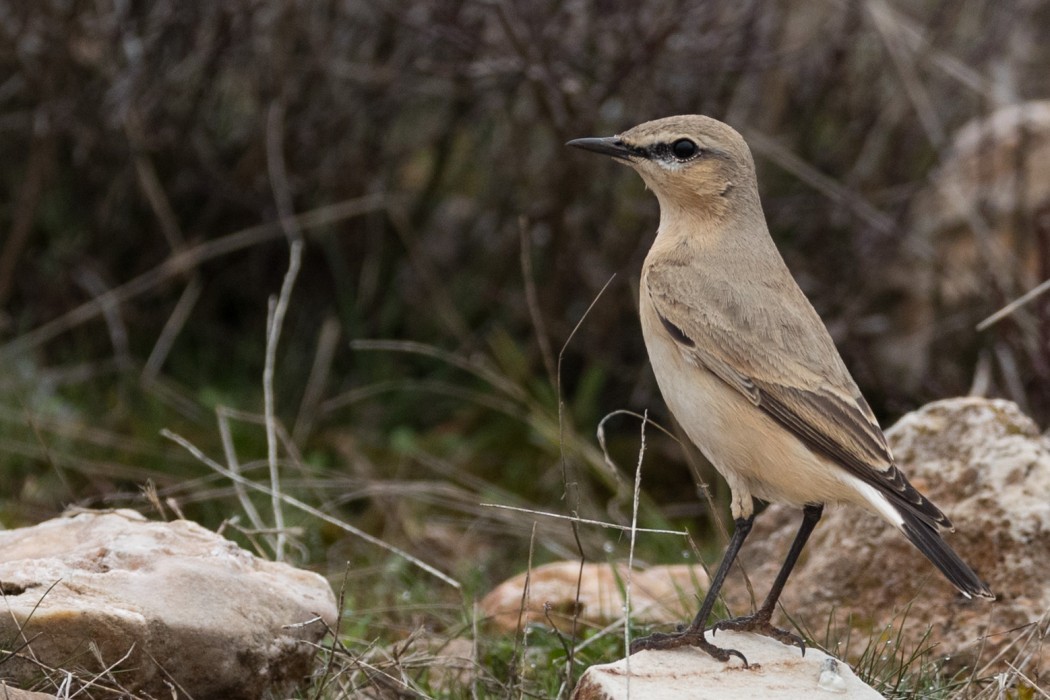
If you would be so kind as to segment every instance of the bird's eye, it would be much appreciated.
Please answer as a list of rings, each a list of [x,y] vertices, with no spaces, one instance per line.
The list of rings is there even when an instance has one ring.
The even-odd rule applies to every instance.
[[[671,150],[676,159],[682,160],[686,160],[696,155],[700,150],[694,142],[688,139],[683,138],[675,141],[671,146]]]

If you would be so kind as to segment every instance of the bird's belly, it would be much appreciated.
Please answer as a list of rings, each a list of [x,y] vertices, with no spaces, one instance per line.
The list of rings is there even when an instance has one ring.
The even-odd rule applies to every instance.
[[[734,495],[734,512],[738,505],[746,514],[751,510],[747,495],[771,502],[779,502],[801,507],[808,503],[859,502],[858,495],[846,480],[844,470],[808,449],[804,444],[740,393],[686,356],[673,341],[664,335],[646,332],[646,344],[661,392],[669,408],[684,431],[728,482]]]

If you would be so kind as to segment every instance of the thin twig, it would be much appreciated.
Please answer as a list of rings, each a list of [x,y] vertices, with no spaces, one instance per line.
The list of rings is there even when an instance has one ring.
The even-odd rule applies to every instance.
[[[542,360],[549,380],[553,386],[557,383],[557,373],[549,336],[539,304],[534,276],[531,249],[531,236],[527,222],[524,217],[519,217],[519,223],[521,250],[521,265],[525,289],[526,303],[536,334]]]
[[[50,446],[44,438],[38,418],[27,404],[24,398],[19,391],[18,398],[24,413],[25,422],[30,428],[36,441],[39,445],[42,458],[54,472],[71,500],[76,499],[76,493],[68,478],[65,468],[53,458]]]
[[[122,316],[119,302],[111,299],[102,306],[102,312],[109,334],[117,367],[123,369],[131,365],[130,345],[127,328]],[[75,272],[74,279],[83,289],[96,298],[109,299],[109,290],[102,276],[95,269],[84,267]]]
[[[864,6],[867,10],[900,78],[902,84],[915,109],[916,114],[931,143],[938,149],[942,149],[947,139],[945,127],[939,118],[929,94],[919,77],[916,64],[911,55],[907,55],[908,47],[904,46],[903,37],[894,15],[885,0],[868,0]],[[910,47],[914,52],[923,47]]]
[[[43,344],[71,329],[97,317],[113,304],[119,304],[141,295],[161,285],[167,281],[199,266],[204,262],[286,235],[279,222],[271,222],[249,228],[197,246],[171,256],[158,266],[117,287],[113,288],[70,311],[20,336],[0,347],[0,361],[7,361]],[[379,194],[365,196],[318,208],[294,217],[295,224],[303,230],[327,227],[334,223],[386,208],[389,202],[386,195]],[[321,230],[322,236],[331,232]]]
[[[901,15],[893,11],[885,0],[870,0],[865,6],[880,37],[883,41],[930,144],[935,147],[942,158],[946,152],[947,132],[934,106],[928,90],[920,78],[914,61],[912,56],[905,56],[907,49],[902,42]],[[1007,293],[1011,286],[1013,262],[1011,253],[999,238],[994,235],[988,223],[977,209],[976,200],[962,189],[955,179],[948,177],[940,184],[939,192],[966,221],[980,250],[983,260],[1002,294]],[[910,47],[916,53],[927,48],[924,43]]]
[[[13,285],[20,257],[34,229],[33,223],[44,191],[44,186],[55,164],[55,131],[49,126],[45,108],[41,105],[34,116],[32,134],[29,143],[29,153],[25,165],[25,172],[21,175],[17,196],[7,202],[11,226],[0,252],[0,308],[4,307]]]
[[[984,76],[980,72],[949,53],[940,50],[927,39],[928,32],[925,27],[888,5],[881,5],[877,10],[894,23],[894,31],[898,33],[901,41],[915,54],[923,56],[930,65],[939,69],[946,75],[982,98],[991,99],[995,97],[996,90],[994,82]],[[849,5],[853,0],[838,0],[839,5]]]
[[[406,552],[336,518],[287,494],[277,493],[265,486],[252,481],[226,468],[206,455],[193,444],[181,436],[164,428],[160,434],[180,445],[196,458],[211,469],[231,480],[272,497],[276,495],[282,502],[403,558],[409,562],[458,590],[462,588],[461,584],[454,579]]]
[[[622,486],[619,469],[610,456],[606,440],[605,424],[613,417],[621,415],[626,415],[640,419],[644,423],[651,425],[681,445],[681,440],[666,428],[647,417],[647,409],[644,416],[635,412],[624,409],[619,409],[606,414],[599,422],[596,433],[603,462],[608,473],[614,477],[618,486]],[[616,496],[617,506],[621,501],[622,491],[617,491]]]
[[[530,602],[531,584],[531,579],[536,531],[536,525],[534,521],[530,538],[530,545],[525,579],[523,587],[518,619],[517,628],[520,635],[516,634],[515,639],[515,646],[512,658],[516,661],[520,661],[521,667],[516,674],[519,681],[525,677],[525,673],[527,660],[528,636],[529,629],[528,618]],[[525,697],[523,685],[520,697]]]
[[[630,697],[630,659],[631,655],[630,650],[631,643],[630,636],[631,600],[635,548],[637,531],[637,522],[640,498],[641,472],[646,446],[646,434],[645,429],[648,422],[648,411],[646,410],[641,421],[639,454],[635,474],[632,507],[632,520],[630,530],[628,564],[626,577],[624,611],[625,620],[624,629],[624,637],[626,660],[626,693],[629,700]]]
[[[565,352],[579,329],[591,311],[617,276],[613,274],[595,296],[573,328],[559,352],[556,370],[556,394],[558,398],[558,440],[562,470],[563,485],[565,490],[564,497],[568,500],[570,512],[575,516],[578,512],[579,502],[578,489],[574,481],[570,480],[568,462],[563,449],[564,441],[564,399],[562,393],[562,368]],[[619,483],[619,474],[614,472],[618,485]]]
[[[609,419],[621,415],[625,415],[636,418],[652,426],[660,431],[677,443],[682,444],[681,440],[674,433],[655,421],[647,417],[647,409],[644,415],[627,409],[617,409],[605,415],[600,421],[596,432],[599,443],[605,453],[606,463],[611,468],[616,468],[605,450],[606,445],[605,424]]]
[[[177,337],[197,302],[203,289],[203,284],[199,275],[194,275],[190,279],[159,335],[140,375],[142,383],[147,386],[151,385],[156,379]]]
[[[347,561],[344,569],[344,573],[341,579],[337,600],[338,615],[334,629],[328,628],[327,623],[322,620],[332,640],[332,646],[328,654],[320,678],[313,683],[317,689],[312,700],[320,700],[328,678],[331,674],[336,656],[336,645],[345,614],[345,602],[346,590],[351,564]]]
[[[877,208],[860,194],[826,175],[774,139],[757,130],[749,129],[745,133],[748,143],[754,151],[758,152],[834,202],[844,205],[876,230],[883,233],[891,233],[894,229],[894,223],[892,218]]]
[[[1050,291],[1050,279],[1047,279],[1021,296],[1007,304],[994,313],[977,324],[976,331],[982,331],[1004,319],[1016,312],[1017,310],[1031,302],[1040,296]]]
[[[318,413],[340,336],[340,323],[336,317],[330,316],[323,321],[319,334],[314,359],[292,431],[292,440],[297,444],[302,444],[310,434]]]
[[[268,327],[263,378],[264,400],[264,411],[266,418],[266,426],[267,450],[271,484],[274,494],[272,499],[275,526],[278,531],[277,536],[275,557],[277,561],[282,561],[285,543],[284,520],[280,499],[276,495],[280,490],[280,484],[278,466],[278,448],[273,381],[275,371],[276,351],[291,293],[300,268],[302,248],[302,240],[294,240],[290,246],[290,258],[288,270],[284,278],[279,296],[276,301],[271,298],[271,308],[268,314]]]
[[[170,249],[177,253],[183,251],[186,246],[185,237],[178,223],[178,218],[164,189],[152,160],[148,156],[145,132],[142,123],[141,116],[135,107],[131,106],[126,111],[123,122],[124,130],[128,140],[139,186],[152,209]]]
[[[480,507],[501,509],[557,519],[567,520],[581,524],[595,525],[603,528],[619,530],[625,532],[632,532],[632,526],[619,525],[607,522],[541,511],[506,505],[489,503],[480,503]],[[689,535],[685,531],[639,528],[636,532],[685,536]]]
[[[281,502],[277,495],[280,491],[280,484],[278,464],[278,446],[273,383],[274,379],[277,349],[292,291],[300,270],[303,244],[302,233],[295,222],[293,204],[283,153],[283,107],[280,102],[273,102],[268,112],[267,127],[267,160],[271,186],[280,217],[280,223],[289,243],[289,265],[276,301],[271,297],[268,320],[263,377],[264,407],[268,458],[271,486],[274,493],[272,503],[275,526],[277,532],[275,557],[278,562],[283,560],[286,534]]]
[[[444,283],[448,276],[439,271],[430,255],[423,252],[415,233],[411,218],[403,208],[391,207],[387,211],[390,222],[402,243],[408,255],[409,263],[417,274],[418,280],[427,292],[429,306],[433,315],[444,322],[448,329],[462,345],[469,345],[472,335],[469,324]]]
[[[577,322],[560,350],[553,376],[553,383],[556,391],[557,405],[559,458],[561,463],[564,495],[568,502],[572,532],[579,556],[580,564],[577,576],[575,605],[572,621],[572,644],[566,658],[566,685],[572,687],[574,683],[574,671],[576,659],[574,651],[578,628],[583,571],[586,561],[586,554],[580,538],[578,513],[580,497],[575,482],[570,480],[568,462],[565,452],[565,405],[561,380],[564,355],[576,333],[615,277],[614,273],[599,291]],[[523,238],[523,265],[526,257],[527,241]],[[615,486],[620,487],[619,474],[614,472]],[[523,221],[522,236],[526,235]],[[527,268],[531,271],[531,257]],[[527,274],[527,286],[531,275]],[[552,369],[548,365],[548,373]]]
[[[231,410],[224,406],[216,405],[215,412],[227,465],[236,474],[241,475],[241,468],[232,437],[230,426]],[[266,527],[258,511],[248,495],[242,483],[234,480],[233,485],[237,498],[253,527],[258,531],[262,531]]]
[[[92,641],[90,648],[99,664],[103,666],[102,670],[94,674],[92,678],[86,679],[78,678],[82,686],[76,692],[70,693],[65,696],[71,700],[93,688],[97,690],[105,690],[97,687],[99,681],[104,678],[118,686],[111,673],[121,665],[126,660],[131,657],[136,648],[136,644],[132,643],[124,654],[114,662],[107,664],[97,644]],[[150,654],[148,650],[144,650],[154,663],[163,671],[161,664]]]
[[[430,357],[441,360],[470,373],[492,385],[504,394],[517,400],[525,400],[528,396],[522,388],[477,359],[467,358],[452,352],[444,350],[435,346],[413,341],[359,339],[350,341],[349,346],[354,350],[403,352]]]

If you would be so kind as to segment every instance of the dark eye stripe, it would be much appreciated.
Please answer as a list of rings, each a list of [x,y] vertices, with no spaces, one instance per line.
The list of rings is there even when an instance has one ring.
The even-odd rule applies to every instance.
[[[653,144],[647,151],[646,155],[650,158],[667,161],[674,160],[680,162],[685,162],[706,155],[707,151],[701,148],[689,138],[681,138],[669,143],[665,142]]]

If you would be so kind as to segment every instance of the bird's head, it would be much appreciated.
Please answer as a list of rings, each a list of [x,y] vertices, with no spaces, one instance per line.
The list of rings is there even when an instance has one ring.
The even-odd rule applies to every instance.
[[[657,196],[663,209],[679,209],[703,216],[721,217],[727,213],[759,204],[754,163],[749,149],[740,134],[722,122],[701,115],[684,115],[664,118],[641,124],[616,136],[596,138],[582,138],[569,141],[567,145],[614,157],[633,167]]]

